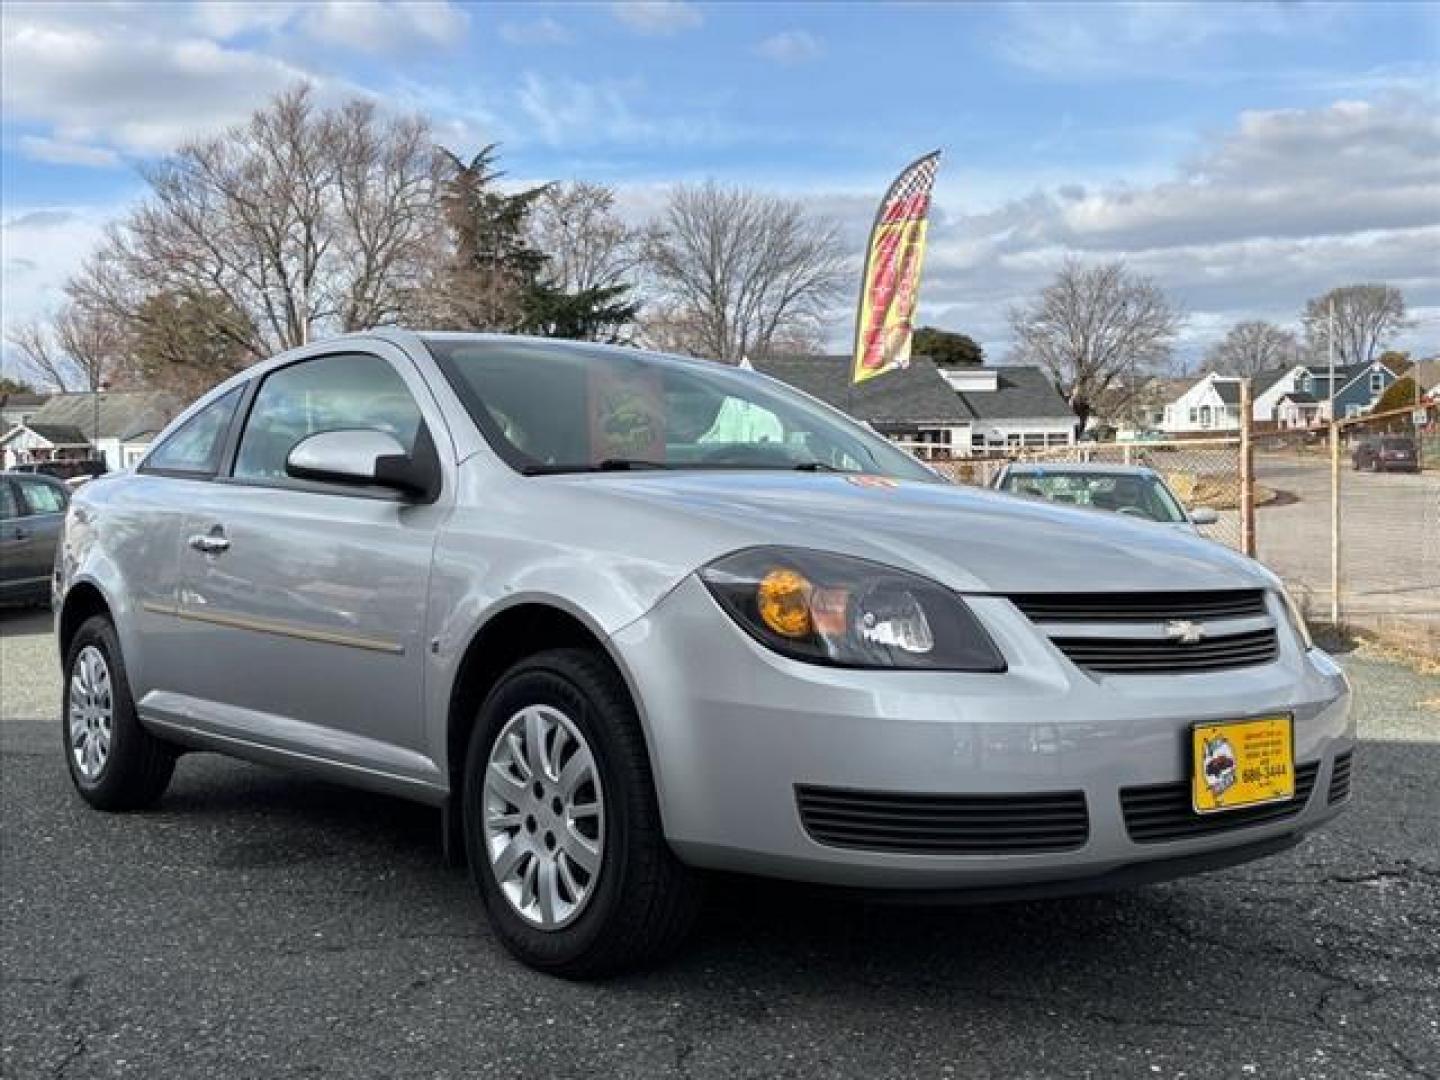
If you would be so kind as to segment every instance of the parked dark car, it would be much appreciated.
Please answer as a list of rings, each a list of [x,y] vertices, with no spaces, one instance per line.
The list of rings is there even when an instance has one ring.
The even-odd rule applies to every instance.
[[[48,476],[62,480],[71,480],[77,477],[93,478],[104,474],[108,471],[105,462],[97,459],[83,459],[79,460],[63,460],[20,464],[15,466],[15,472]]]
[[[0,472],[0,604],[49,603],[54,556],[70,497],[70,491],[62,481],[43,475],[18,472]]]
[[[1354,470],[1419,472],[1419,461],[1416,442],[1411,436],[1397,435],[1386,435],[1363,439],[1352,449],[1352,466]]]

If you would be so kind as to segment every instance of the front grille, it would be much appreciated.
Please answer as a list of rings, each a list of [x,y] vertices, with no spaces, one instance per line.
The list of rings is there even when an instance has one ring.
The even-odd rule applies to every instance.
[[[1297,815],[1309,801],[1318,774],[1318,761],[1297,766],[1294,798],[1288,801],[1201,815],[1193,811],[1191,785],[1186,781],[1155,785],[1125,788],[1121,790],[1121,804],[1128,834],[1136,843],[1151,843],[1205,836],[1247,827],[1277,822]]]
[[[1268,614],[1263,590],[1237,590],[1180,592],[1020,594],[1008,597],[1033,622],[1163,622],[1173,620],[1199,621],[1264,616]]]
[[[1328,793],[1328,803],[1333,804],[1346,800],[1350,795],[1353,751],[1347,751],[1336,756],[1332,770]]]
[[[1197,672],[1222,670],[1266,663],[1276,658],[1278,647],[1274,628],[1268,628],[1251,632],[1211,637],[1193,645],[1162,639],[1120,638],[1078,638],[1052,637],[1053,643],[1077,665],[1098,673],[1121,674]]]
[[[1278,655],[1278,641],[1262,589],[1189,592],[1020,594],[1008,598],[1028,617],[1040,627],[1072,662],[1090,671],[1105,674],[1154,674],[1216,671],[1269,663]],[[1180,635],[1189,630],[1199,630],[1199,639],[1186,643]]]
[[[796,798],[802,825],[813,839],[824,845],[884,852],[923,854],[1000,854],[1068,851],[1082,847],[1088,839],[1089,821],[1084,792],[949,795],[871,792],[797,785]]]

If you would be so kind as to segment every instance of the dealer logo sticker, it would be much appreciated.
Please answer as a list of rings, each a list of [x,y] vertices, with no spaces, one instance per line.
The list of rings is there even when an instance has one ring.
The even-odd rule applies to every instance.
[[[1205,739],[1202,766],[1202,775],[1205,783],[1217,800],[1235,784],[1237,778],[1235,753],[1228,739],[1222,736]]]

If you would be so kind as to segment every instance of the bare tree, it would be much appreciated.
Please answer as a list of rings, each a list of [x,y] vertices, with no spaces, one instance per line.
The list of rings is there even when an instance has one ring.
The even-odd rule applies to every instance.
[[[33,320],[16,327],[8,337],[17,349],[25,366],[42,384],[61,392],[99,389],[110,381],[118,371],[124,356],[124,333],[115,323],[80,305],[67,302],[49,321]]]
[[[581,181],[552,184],[542,190],[532,208],[530,227],[533,246],[548,255],[545,276],[549,285],[568,293],[628,285],[642,256],[643,231],[626,223],[615,210],[615,192],[605,185]]]
[[[1262,372],[1282,367],[1290,367],[1300,362],[1301,346],[1295,334],[1272,323],[1257,320],[1238,323],[1229,330],[1224,338],[1210,350],[1207,359],[1212,370],[1225,374],[1253,377]]]
[[[665,327],[671,347],[732,362],[769,353],[781,339],[812,339],[822,326],[827,309],[838,295],[844,255],[835,222],[808,214],[801,202],[713,183],[676,187],[646,247],[645,268],[658,300],[657,310],[667,313]]]
[[[1358,284],[1334,289],[1306,302],[1303,317],[1307,338],[1315,361],[1322,363],[1329,353],[1332,302],[1334,318],[1335,356],[1338,365],[1369,363],[1394,334],[1408,326],[1404,295],[1397,287],[1381,284]]]
[[[1009,320],[1016,339],[1015,356],[1019,360],[1040,365],[1049,374],[1078,417],[1081,426],[1102,399],[1110,409],[1121,410],[1129,403],[1121,398],[1145,386],[1139,374],[1160,368],[1168,359],[1183,317],[1152,280],[1131,273],[1121,260],[1088,267],[1072,259],[1032,303],[1010,310]]]
[[[127,323],[147,297],[159,294],[216,297],[215,310],[229,313],[217,330],[254,357],[304,343],[317,333],[396,321],[412,311],[438,259],[443,234],[436,206],[441,168],[424,119],[382,117],[371,103],[356,100],[329,111],[318,108],[307,85],[282,94],[244,123],[219,136],[186,144],[175,155],[143,170],[151,192],[137,210],[110,231],[106,241],[71,284],[70,295],[87,308]]]

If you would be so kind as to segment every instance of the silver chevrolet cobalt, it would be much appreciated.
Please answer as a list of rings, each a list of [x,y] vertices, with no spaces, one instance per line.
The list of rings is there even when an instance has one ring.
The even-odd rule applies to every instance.
[[[56,569],[57,634],[64,665],[64,747],[80,795],[101,810],[137,809],[160,799],[181,751],[214,750],[440,806],[447,850],[466,857],[499,939],[530,965],[572,977],[595,976],[651,960],[681,939],[697,907],[702,871],[725,870],[856,888],[873,897],[992,900],[1127,886],[1242,862],[1288,848],[1347,802],[1354,734],[1345,675],[1317,648],[1271,572],[1213,543],[1140,522],[948,484],[882,439],[805,395],[748,370],[626,349],[509,337],[377,331],[306,346],[245,371],[203,397],[164,431],[138,469],[84,485],[70,507]]]

